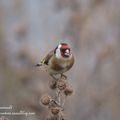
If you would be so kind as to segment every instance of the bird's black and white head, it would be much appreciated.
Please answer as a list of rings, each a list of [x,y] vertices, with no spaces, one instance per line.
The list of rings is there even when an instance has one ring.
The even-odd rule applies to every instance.
[[[55,48],[54,52],[57,58],[67,58],[71,57],[71,50],[69,45],[65,43],[61,43]]]

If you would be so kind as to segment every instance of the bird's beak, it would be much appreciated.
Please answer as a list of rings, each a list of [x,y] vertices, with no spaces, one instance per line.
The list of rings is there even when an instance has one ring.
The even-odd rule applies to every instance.
[[[65,53],[66,56],[69,56],[70,55],[70,51],[68,50],[66,50]]]

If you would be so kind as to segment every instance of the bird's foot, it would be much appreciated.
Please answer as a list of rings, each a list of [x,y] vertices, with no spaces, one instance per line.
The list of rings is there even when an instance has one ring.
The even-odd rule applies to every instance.
[[[66,81],[67,77],[67,76],[63,74],[61,74],[61,78],[65,79]]]
[[[51,76],[54,80],[58,80],[60,79],[56,78],[52,73]]]

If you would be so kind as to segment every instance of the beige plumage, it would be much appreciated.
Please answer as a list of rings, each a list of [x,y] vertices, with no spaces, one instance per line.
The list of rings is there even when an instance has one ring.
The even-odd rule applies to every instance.
[[[42,63],[35,65],[38,66],[44,66],[46,71],[53,77],[53,76],[57,74],[61,74],[61,76],[67,77],[66,76],[62,74],[65,73],[66,72],[73,66],[74,62],[74,58],[73,54],[72,54],[69,46],[67,45],[69,44],[63,43],[59,44],[55,49],[56,50],[53,50],[47,54],[47,56],[40,62]]]

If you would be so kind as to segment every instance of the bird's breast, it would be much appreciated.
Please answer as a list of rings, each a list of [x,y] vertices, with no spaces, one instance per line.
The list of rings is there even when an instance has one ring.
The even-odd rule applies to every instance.
[[[52,73],[58,74],[59,73],[63,73],[69,70],[72,66],[74,61],[72,59],[74,58],[68,59],[62,59],[52,58],[49,64],[49,72]]]
[[[54,58],[51,62],[51,69],[58,71],[60,71],[64,69],[66,64],[62,61],[55,59]]]

